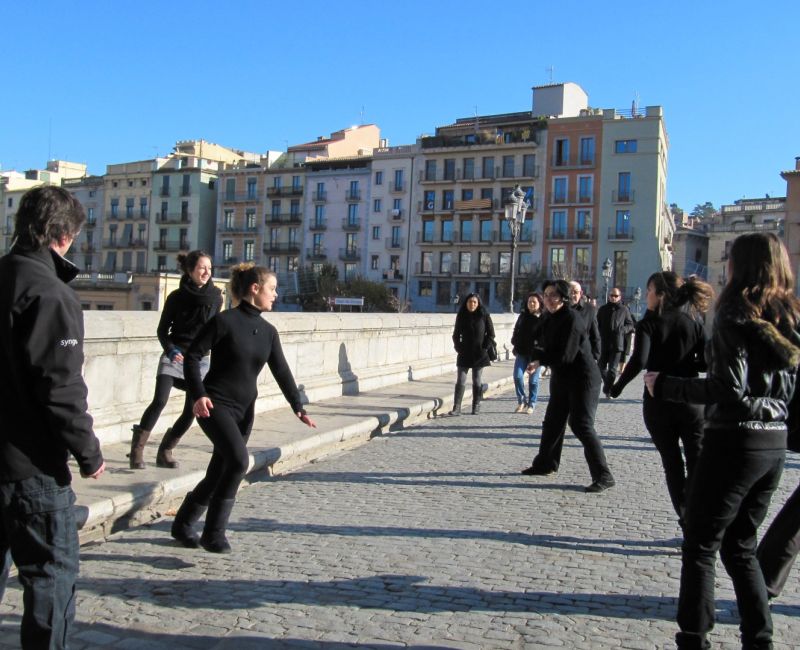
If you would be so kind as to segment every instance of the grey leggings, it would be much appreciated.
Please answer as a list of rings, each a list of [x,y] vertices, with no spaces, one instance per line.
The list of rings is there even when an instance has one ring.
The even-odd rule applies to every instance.
[[[472,368],[472,380],[473,396],[480,395],[482,383],[482,372],[483,368]],[[457,367],[457,384],[466,388],[467,376],[470,370],[468,367]]]

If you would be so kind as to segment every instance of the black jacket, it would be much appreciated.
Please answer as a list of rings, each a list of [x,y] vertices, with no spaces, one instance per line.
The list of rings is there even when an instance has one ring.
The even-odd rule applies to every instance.
[[[221,291],[209,280],[202,288],[195,287],[188,275],[181,277],[180,287],[170,293],[165,302],[157,330],[158,339],[165,353],[175,348],[185,352],[203,325],[220,311],[222,304],[222,298]]]
[[[592,355],[585,322],[576,310],[565,305],[554,313],[550,313],[543,319],[539,344],[532,352],[532,359],[539,361],[541,365],[550,367],[554,375],[568,377],[578,381],[577,387],[587,384],[583,380],[599,378],[598,366]]]
[[[633,352],[622,374],[610,391],[611,397],[618,397],[626,385],[644,369],[678,377],[693,378],[706,369],[704,353],[706,344],[704,329],[701,323],[682,310],[676,309],[657,314],[648,311],[643,319],[636,324],[636,332]]]
[[[708,374],[706,378],[686,379],[660,374],[655,385],[655,396],[666,400],[705,404],[706,421],[704,443],[710,442],[743,449],[781,449],[786,447],[786,423],[789,403],[794,393],[800,356],[800,335],[794,331],[782,334],[772,324],[762,320],[738,318],[721,313],[716,318],[711,342],[707,349]]]
[[[597,309],[587,301],[582,298],[579,302],[570,307],[583,320],[585,331],[591,350],[591,354],[595,361],[599,360],[601,350],[600,345],[600,336],[597,321]]]
[[[627,307],[619,302],[615,303],[609,302],[599,308],[596,316],[602,352],[625,352],[626,335],[634,331],[634,321]]]
[[[490,315],[482,306],[475,311],[460,310],[457,316],[452,337],[457,355],[457,366],[461,368],[482,368],[490,365],[487,350],[491,341],[495,340],[495,333]]]
[[[82,311],[77,296],[66,284],[77,275],[77,267],[49,249],[31,252],[15,248],[0,261],[0,349],[0,481],[14,481],[38,475],[52,476],[61,485],[68,485],[72,477],[67,464],[70,454],[76,459],[81,471],[87,475],[95,473],[103,463],[99,442],[93,432],[93,421],[87,410],[87,388],[82,376],[84,331]]]
[[[535,347],[537,346],[544,317],[544,314],[531,314],[525,307],[516,321],[511,340],[514,355],[521,355],[530,357]]]

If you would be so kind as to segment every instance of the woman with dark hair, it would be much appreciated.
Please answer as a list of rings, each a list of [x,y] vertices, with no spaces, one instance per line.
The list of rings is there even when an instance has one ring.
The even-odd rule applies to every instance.
[[[627,384],[644,368],[678,377],[694,378],[705,369],[704,353],[706,339],[700,318],[706,312],[713,297],[713,291],[708,284],[697,278],[691,278],[685,282],[673,272],[666,271],[652,274],[647,282],[647,312],[645,318],[636,324],[633,353],[622,374],[610,390],[611,397],[618,397]],[[703,431],[703,411],[700,405],[669,402],[653,397],[645,388],[643,398],[643,420],[652,440],[661,457],[670,499],[681,524],[683,520],[686,477],[692,472],[700,450]]]
[[[570,286],[565,280],[547,280],[543,286],[543,295],[548,315],[542,324],[539,342],[532,350],[532,361],[528,368],[531,373],[544,364],[551,368],[550,395],[543,422],[539,451],[530,466],[520,472],[525,475],[546,475],[556,472],[559,467],[565,429],[567,422],[583,446],[592,481],[584,490],[590,493],[600,493],[616,484],[608,467],[603,448],[593,426],[598,402],[601,378],[599,368],[593,357],[585,321],[579,313],[569,307]]]
[[[679,648],[709,648],[706,636],[714,626],[715,561],[718,550],[735,589],[743,648],[771,648],[773,631],[765,582],[756,557],[757,530],[766,515],[770,500],[780,481],[786,451],[788,405],[794,392],[800,353],[800,336],[797,331],[800,312],[787,252],[774,233],[754,233],[736,237],[729,252],[727,282],[718,300],[711,344],[707,349],[708,369],[706,378],[675,377],[656,372],[645,373],[645,384],[653,397],[669,401],[705,404],[705,425],[702,449],[687,486],[681,575],[677,619],[680,630],[675,637]]]
[[[482,369],[490,365],[487,349],[494,342],[495,333],[491,317],[483,306],[478,293],[470,293],[464,299],[457,314],[452,338],[457,355],[457,380],[455,387],[453,408],[449,415],[460,415],[462,399],[465,391],[468,371],[472,370],[472,414],[479,413],[483,390],[482,385]]]
[[[270,311],[277,296],[277,280],[275,274],[265,268],[246,263],[231,268],[230,293],[237,304],[235,308],[220,313],[203,327],[188,349],[185,360],[188,391],[194,400],[193,411],[202,429],[213,444],[213,452],[205,476],[186,497],[177,513],[171,529],[171,536],[187,547],[195,548],[199,545],[209,552],[226,553],[232,548],[224,535],[239,485],[249,466],[247,443],[253,425],[258,376],[266,363],[296,416],[309,427],[316,427],[303,408],[301,398],[290,368],[284,356],[277,329],[263,318],[262,313]],[[202,535],[198,538],[193,527],[207,507],[208,511]],[[211,355],[210,369],[203,380],[201,373],[201,361],[210,351]]]
[[[539,329],[543,319],[543,300],[540,293],[533,292],[528,294],[527,298],[515,325],[511,340],[515,357],[513,376],[518,405],[515,412],[533,414],[537,399],[540,380],[541,367],[527,374],[527,366],[532,361],[531,353],[537,342]],[[524,376],[528,374],[528,397],[526,400]]]
[[[222,304],[222,293],[211,281],[212,267],[211,257],[201,249],[177,256],[178,263],[183,273],[178,289],[172,291],[166,299],[157,330],[157,335],[164,352],[159,361],[153,400],[144,412],[139,424],[132,427],[133,432],[129,459],[130,469],[145,469],[143,457],[144,447],[162,411],[166,405],[172,386],[185,391],[184,368],[184,353],[201,327],[220,311]],[[174,468],[178,466],[172,455],[173,450],[193,422],[191,397],[186,393],[183,410],[171,428],[168,428],[157,451],[156,461],[157,467]],[[201,365],[201,374],[208,371],[208,359],[204,359]]]

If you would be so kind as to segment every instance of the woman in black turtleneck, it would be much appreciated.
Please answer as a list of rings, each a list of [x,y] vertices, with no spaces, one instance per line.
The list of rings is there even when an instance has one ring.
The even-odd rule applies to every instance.
[[[213,453],[205,476],[187,496],[176,514],[171,531],[173,537],[187,547],[195,548],[199,545],[209,552],[223,553],[231,551],[225,531],[239,485],[248,468],[249,457],[246,445],[253,425],[258,376],[266,363],[298,418],[311,428],[316,426],[303,409],[299,392],[283,353],[276,328],[262,318],[262,312],[270,311],[277,296],[277,280],[274,273],[251,264],[241,264],[231,269],[230,292],[238,306],[221,313],[204,326],[187,351],[185,359],[187,387],[194,401],[193,411],[201,427],[213,444]],[[200,377],[200,360],[212,350],[210,369],[204,380]],[[207,506],[208,510],[202,535],[198,538],[192,528]]]
[[[211,281],[212,263],[210,256],[202,250],[194,250],[187,254],[179,254],[177,260],[183,273],[179,288],[169,294],[165,302],[157,330],[158,339],[164,351],[158,366],[155,393],[152,401],[143,414],[139,424],[134,426],[129,457],[131,469],[145,469],[143,457],[144,447],[167,402],[172,387],[185,389],[184,381],[183,354],[201,327],[220,311],[222,304],[221,292]],[[158,467],[175,468],[179,464],[172,458],[172,451],[193,422],[192,408],[193,402],[187,392],[182,414],[166,432],[157,452],[156,463]],[[209,368],[206,358],[201,368],[203,373]]]

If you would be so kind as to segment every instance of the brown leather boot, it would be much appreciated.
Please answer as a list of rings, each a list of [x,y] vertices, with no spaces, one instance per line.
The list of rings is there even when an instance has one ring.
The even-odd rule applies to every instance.
[[[132,428],[133,433],[131,443],[130,453],[128,455],[130,469],[145,469],[145,464],[143,458],[143,451],[151,432],[144,430],[138,425],[134,425]]]
[[[162,468],[177,468],[180,464],[173,458],[172,451],[177,445],[180,440],[180,436],[174,436],[172,428],[168,428],[159,446],[156,457],[156,466]]]

